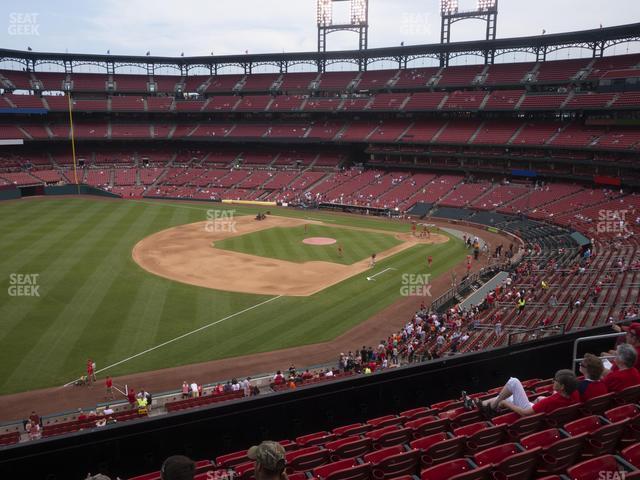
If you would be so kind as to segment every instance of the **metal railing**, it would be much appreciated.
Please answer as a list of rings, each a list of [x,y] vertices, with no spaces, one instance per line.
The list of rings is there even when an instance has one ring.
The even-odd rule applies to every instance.
[[[578,345],[586,342],[604,339],[611,338],[618,338],[627,334],[624,332],[618,332],[620,333],[603,334],[586,337],[579,338],[574,341],[573,352],[573,360],[570,369],[574,370],[576,363],[581,362],[584,358],[577,358]],[[612,358],[607,356],[601,358]]]
[[[535,327],[531,328],[524,328],[518,329],[516,327],[512,327],[516,331],[509,332],[507,338],[507,345],[510,346],[512,345],[512,337],[515,335],[530,334],[538,332],[542,332],[547,333],[552,332],[558,335],[563,335],[566,330],[566,323],[552,325]]]

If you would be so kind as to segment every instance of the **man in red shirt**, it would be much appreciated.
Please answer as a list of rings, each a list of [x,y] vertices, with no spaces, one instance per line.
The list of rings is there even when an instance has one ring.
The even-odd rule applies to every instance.
[[[604,377],[604,383],[607,387],[609,392],[618,392],[632,386],[640,385],[640,372],[633,366],[636,364],[637,356],[636,348],[631,345],[625,343],[618,345],[616,352],[616,357],[614,361],[618,369],[612,370]]]
[[[506,408],[522,416],[527,416],[539,413],[549,413],[561,408],[580,402],[577,390],[577,380],[575,374],[570,370],[558,370],[555,375],[553,385],[554,393],[548,397],[538,397],[534,403],[530,402],[522,384],[517,378],[510,378],[507,382],[498,396],[486,402],[477,405],[483,409],[491,409],[496,412],[498,408]]]
[[[113,390],[113,382],[110,376],[107,376],[105,383],[106,389],[106,398],[114,399]]]
[[[609,393],[607,387],[601,379],[604,371],[602,360],[598,357],[590,353],[586,353],[580,365],[580,372],[586,377],[578,383],[578,391],[581,401],[584,402],[592,398]]]
[[[630,325],[621,327],[615,323],[612,327],[614,331],[618,332],[625,331],[626,335],[623,341],[629,344],[635,348],[637,353],[635,367],[636,369],[640,368],[640,322],[632,322]],[[614,364],[610,371],[617,371],[617,366]],[[613,350],[608,353],[613,355],[617,352]]]

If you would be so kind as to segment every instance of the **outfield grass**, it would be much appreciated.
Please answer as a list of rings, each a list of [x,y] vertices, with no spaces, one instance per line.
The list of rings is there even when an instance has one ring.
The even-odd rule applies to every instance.
[[[273,297],[218,291],[186,285],[155,276],[141,269],[131,258],[131,250],[139,240],[155,232],[178,225],[206,220],[207,209],[227,207],[142,201],[112,201],[66,198],[0,203],[0,349],[0,393],[4,394],[42,387],[61,385],[83,374],[87,357],[93,357],[99,369],[193,330],[265,301]],[[424,273],[426,255],[433,255],[435,260],[431,274],[441,274],[463,259],[466,253],[461,241],[453,240],[443,245],[413,247],[378,264],[373,272],[389,267],[398,268],[369,282],[365,278],[371,271],[353,277],[310,297],[283,297],[108,370],[113,376],[331,340],[400,298],[401,273]],[[311,216],[324,221],[392,231],[408,231],[407,224],[305,211],[272,209],[273,213],[299,217]],[[37,274],[38,297],[15,297],[8,295],[12,274]],[[256,214],[256,208],[234,208],[237,214]]]
[[[349,265],[369,257],[375,252],[381,252],[402,243],[391,234],[373,232],[337,227],[329,227],[311,224],[306,227],[302,226],[286,228],[278,227],[229,238],[215,243],[216,248],[295,262],[322,261]],[[303,239],[311,237],[327,237],[336,239],[337,243],[332,245],[312,245],[304,244]],[[342,257],[338,251],[338,244],[342,249]]]

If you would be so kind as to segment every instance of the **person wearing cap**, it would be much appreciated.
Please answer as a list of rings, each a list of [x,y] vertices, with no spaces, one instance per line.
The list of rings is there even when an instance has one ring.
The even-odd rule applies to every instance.
[[[264,441],[259,445],[251,447],[247,453],[248,458],[255,461],[255,466],[254,475],[256,480],[287,480],[287,474],[285,473],[286,459],[286,453],[284,448],[279,443],[272,441]]]
[[[195,463],[188,457],[181,455],[175,455],[167,458],[161,468],[161,480],[193,480],[195,473]]]

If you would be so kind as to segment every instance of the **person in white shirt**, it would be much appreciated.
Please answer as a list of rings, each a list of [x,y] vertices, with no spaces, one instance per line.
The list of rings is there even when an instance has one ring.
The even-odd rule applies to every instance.
[[[191,394],[193,398],[197,398],[198,396],[198,386],[196,382],[193,382],[190,387],[191,389]]]

